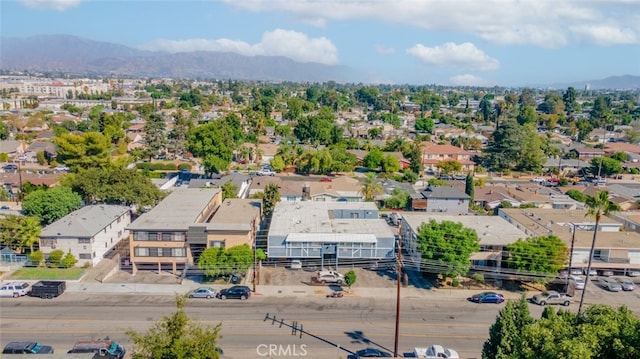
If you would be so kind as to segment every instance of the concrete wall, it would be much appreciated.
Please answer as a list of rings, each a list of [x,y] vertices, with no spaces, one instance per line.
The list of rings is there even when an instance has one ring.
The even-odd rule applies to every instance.
[[[429,198],[427,201],[427,212],[439,212],[455,214],[462,213],[468,213],[469,201],[468,199],[438,199]]]

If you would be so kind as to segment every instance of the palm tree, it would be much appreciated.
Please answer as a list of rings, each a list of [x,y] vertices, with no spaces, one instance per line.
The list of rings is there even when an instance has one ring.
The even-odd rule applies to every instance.
[[[602,215],[607,215],[612,211],[619,210],[619,206],[616,204],[609,201],[608,192],[604,191],[597,191],[595,197],[587,196],[586,203],[588,210],[586,216],[595,216],[595,224],[588,261],[587,272],[586,270],[587,275],[585,281],[585,286],[582,292],[578,311],[578,315],[580,314],[582,309],[584,298],[587,288],[589,282],[593,256],[594,256],[595,246],[599,225]]]
[[[19,226],[17,230],[17,235],[20,240],[20,246],[23,247],[30,246],[30,253],[34,252],[33,245],[39,243],[40,234],[42,229],[40,223],[39,219],[36,217],[25,217],[19,222]]]
[[[361,188],[361,193],[365,197],[365,201],[373,201],[376,195],[382,194],[383,190],[382,186],[377,178],[373,172],[367,172],[365,180]]]

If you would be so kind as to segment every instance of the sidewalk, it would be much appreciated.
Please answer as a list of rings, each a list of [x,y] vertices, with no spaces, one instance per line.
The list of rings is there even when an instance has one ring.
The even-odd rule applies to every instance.
[[[79,282],[67,281],[67,292],[102,295],[107,294],[132,294],[157,295],[172,295],[176,293],[184,293],[203,285],[186,280],[181,284],[157,284],[135,283],[99,283]],[[307,286],[303,285],[293,286],[258,285],[253,295],[268,297],[324,297],[333,290],[328,286]],[[457,289],[423,289],[409,286],[400,288],[401,298],[437,298],[441,299],[452,298],[467,298],[482,291],[477,290]],[[349,291],[345,288],[344,297],[394,299],[397,294],[394,288],[359,287],[355,286]],[[517,299],[522,294],[501,291],[507,299]],[[214,286],[218,290],[226,286]]]

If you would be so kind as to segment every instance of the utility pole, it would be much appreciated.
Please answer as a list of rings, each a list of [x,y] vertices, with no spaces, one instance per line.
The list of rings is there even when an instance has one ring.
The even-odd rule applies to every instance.
[[[256,290],[256,286],[257,276],[256,272],[257,266],[256,268],[257,256],[257,240],[255,236],[254,235],[253,252],[253,275],[252,279],[253,291],[255,294]]]
[[[576,227],[575,223],[571,222],[570,224],[572,233],[570,251],[569,266],[568,264],[567,281],[565,291],[566,292],[568,292],[569,283],[571,275],[572,269],[572,262],[576,232]]]
[[[401,287],[402,265],[402,246],[401,227],[402,223],[401,222],[398,238],[397,261],[397,278],[396,313],[395,329],[394,352],[394,357],[398,357],[399,331],[400,309],[400,291]]]

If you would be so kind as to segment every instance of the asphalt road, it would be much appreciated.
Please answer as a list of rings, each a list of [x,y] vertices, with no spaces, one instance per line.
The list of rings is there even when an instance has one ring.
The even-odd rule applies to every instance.
[[[344,358],[348,353],[337,346],[353,351],[366,347],[376,347],[393,352],[395,325],[395,301],[381,298],[356,298],[292,297],[282,298],[254,297],[246,301],[191,300],[187,308],[188,314],[205,324],[222,323],[220,346],[225,350],[225,358],[296,357],[323,358]],[[58,353],[68,351],[76,340],[96,338],[107,336],[131,348],[125,332],[129,328],[139,331],[146,330],[158,319],[173,312],[176,308],[171,298],[164,296],[102,296],[74,294],[48,301],[32,298],[0,299],[2,309],[0,331],[1,345],[17,340],[35,340],[53,346]],[[480,357],[481,347],[488,334],[488,329],[502,305],[487,304],[479,305],[460,300],[443,299],[435,300],[407,298],[401,302],[399,353],[411,352],[413,347],[439,344],[456,349],[466,358]],[[294,335],[289,325],[294,322],[312,334]],[[264,320],[267,314],[276,320]],[[284,320],[284,325],[280,325],[280,319]]]

